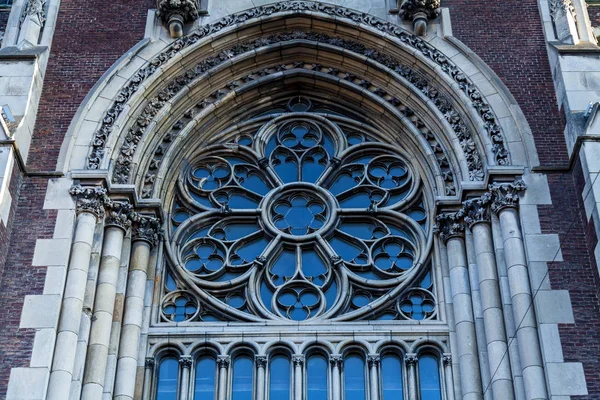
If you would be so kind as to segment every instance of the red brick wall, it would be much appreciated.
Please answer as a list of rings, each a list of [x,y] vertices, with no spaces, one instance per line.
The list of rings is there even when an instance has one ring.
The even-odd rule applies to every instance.
[[[4,32],[5,31],[8,20],[10,13],[10,9],[0,9],[0,32]]]
[[[593,5],[589,5],[588,10],[592,26],[595,27],[600,27],[600,4],[595,4]]]
[[[34,170],[54,170],[62,141],[70,122],[83,99],[102,74],[121,56],[143,38],[148,9],[155,7],[155,0],[114,0],[108,3],[103,0],[62,0],[41,100],[29,160],[29,169]],[[6,263],[0,279],[0,320],[2,324],[0,331],[0,398],[4,397],[11,367],[29,366],[34,331],[18,330],[24,295],[42,293],[45,275],[45,267],[31,267],[36,239],[52,237],[57,211],[42,210],[48,182],[47,178],[23,178],[21,184],[16,177],[14,188],[20,191],[20,197],[15,193],[16,212],[12,236],[7,242],[5,231],[0,226],[0,262],[6,257]],[[6,252],[6,243],[10,243],[9,249],[16,250]]]
[[[567,164],[567,154],[563,132],[564,123],[559,113],[538,9],[535,1],[522,2],[518,0],[492,1],[481,2],[474,8],[472,0],[442,0],[442,6],[450,8],[454,35],[465,43],[493,69],[507,86],[521,107],[532,129],[542,166],[557,166]],[[570,291],[576,324],[560,326],[560,332],[564,347],[564,357],[566,361],[580,361],[584,364],[590,396],[585,398],[600,398],[600,328],[598,292],[600,282],[592,250],[596,242],[595,234],[585,235],[594,231],[586,224],[581,195],[583,188],[581,168],[577,166],[573,172],[549,175],[549,180],[553,205],[539,207],[542,232],[559,234],[564,261],[549,264],[552,289],[566,289]]]

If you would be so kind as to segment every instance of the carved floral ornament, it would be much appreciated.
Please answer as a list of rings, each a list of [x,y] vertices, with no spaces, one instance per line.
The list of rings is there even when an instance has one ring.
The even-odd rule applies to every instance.
[[[464,237],[465,227],[466,223],[470,228],[477,223],[484,222],[490,222],[491,212],[498,213],[505,208],[514,208],[518,207],[519,201],[519,193],[526,191],[526,184],[521,180],[517,180],[512,183],[501,183],[495,182],[488,186],[488,192],[477,198],[468,200],[463,203],[463,208],[458,211],[451,213],[442,213],[437,216],[434,232],[438,234],[444,243],[454,237]]]
[[[87,169],[98,169],[105,154],[106,141],[113,129],[115,121],[123,111],[127,102],[139,89],[142,83],[156,72],[160,66],[166,63],[180,51],[193,45],[206,36],[216,33],[226,27],[235,25],[256,18],[275,15],[282,12],[291,11],[303,12],[310,11],[326,14],[341,19],[346,19],[369,26],[396,38],[439,66],[441,71],[449,76],[471,100],[473,107],[477,110],[492,141],[492,150],[499,165],[509,164],[508,154],[499,124],[493,112],[478,89],[460,69],[439,51],[425,41],[407,32],[400,27],[367,14],[346,9],[342,7],[317,2],[299,1],[287,1],[259,7],[229,16],[205,26],[174,42],[162,53],[156,57],[146,66],[139,70],[120,92],[115,102],[104,118],[101,128],[96,132],[88,162]],[[138,120],[142,124],[134,127],[127,135],[125,149],[129,154],[134,155],[138,143],[150,122],[168,99],[173,97],[185,85],[177,84],[175,81],[163,90],[157,99],[150,102]],[[223,53],[216,57],[206,60],[205,64],[198,67],[200,74],[232,57],[265,45],[256,44],[236,46],[235,52]],[[390,57],[365,48],[362,54],[381,63],[376,57]],[[332,43],[343,44],[344,40],[337,38],[327,38]],[[472,137],[472,133],[463,133],[464,136]],[[194,69],[185,73],[194,73]],[[181,80],[183,76],[175,80]]]

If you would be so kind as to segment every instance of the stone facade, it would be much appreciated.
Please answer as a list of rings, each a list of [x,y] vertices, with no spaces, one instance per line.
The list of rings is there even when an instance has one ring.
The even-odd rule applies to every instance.
[[[0,397],[11,399],[152,399],[156,394],[160,364],[170,359],[178,360],[178,399],[192,398],[196,358],[209,357],[215,364],[214,396],[220,400],[231,398],[236,359],[252,357],[254,400],[267,399],[271,361],[278,355],[287,357],[290,367],[290,396],[297,400],[306,397],[306,365],[316,353],[328,358],[329,399],[343,399],[345,361],[353,355],[363,359],[366,399],[377,400],[385,390],[383,356],[401,355],[405,398],[418,399],[426,357],[437,359],[440,399],[542,399],[595,398],[600,396],[598,299],[600,164],[598,100],[599,48],[593,28],[597,15],[584,1],[486,2],[475,7],[467,0],[281,1],[224,0],[87,2],[15,0],[8,19],[0,53],[0,105],[8,105],[0,122],[0,301],[3,324],[0,335]],[[257,155],[263,151],[250,132],[265,141],[295,117],[343,143],[359,131],[365,154],[376,152],[400,160],[412,183],[405,205],[396,207],[409,234],[404,240],[415,262],[388,293],[367,279],[358,291],[350,260],[330,250],[326,268],[331,277],[353,276],[331,312],[321,309],[305,321],[291,324],[276,306],[270,309],[249,284],[240,294],[246,309],[232,306],[239,280],[210,281],[189,275],[180,254],[204,219],[226,220],[237,214],[231,197],[213,214],[202,214],[198,188],[187,187],[200,165],[224,152],[238,152],[252,170],[276,170],[268,157],[255,160],[243,149],[248,136]],[[274,268],[275,259],[266,251],[250,260],[253,275]],[[415,293],[432,308],[419,319],[403,308]],[[328,171],[343,170],[353,159],[339,153],[327,159]],[[393,225],[397,221],[378,214],[385,204],[373,199],[364,214]],[[354,304],[356,293],[369,297],[369,308]],[[395,321],[384,320],[392,303],[399,305]],[[274,188],[261,204],[278,195]],[[298,255],[308,246],[300,238]],[[186,310],[176,311],[183,298]]]

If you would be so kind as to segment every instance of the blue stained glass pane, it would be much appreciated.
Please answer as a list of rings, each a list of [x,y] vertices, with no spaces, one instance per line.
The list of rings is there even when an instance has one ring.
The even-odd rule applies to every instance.
[[[339,229],[345,233],[359,238],[365,240],[371,240],[380,238],[386,235],[388,233],[381,227],[379,227],[373,223],[365,222],[359,222],[353,221],[351,222],[342,222]]]
[[[422,400],[441,400],[441,389],[438,360],[434,355],[422,355],[419,359],[418,363],[419,367],[420,388]]]
[[[328,290],[325,292],[326,304],[326,310],[328,310],[334,305],[336,297],[337,297],[337,283],[334,281],[330,286]]]
[[[233,375],[232,400],[252,400],[253,388],[253,362],[251,358],[246,356],[236,357],[233,366]]]
[[[308,400],[328,400],[328,395],[327,391],[328,385],[328,364],[325,358],[321,356],[312,356],[308,359],[307,366],[307,388]]]
[[[340,238],[336,236],[330,240],[330,244],[335,251],[342,259],[346,261],[351,262],[362,265],[367,264],[368,260],[367,260],[365,255],[362,255],[363,251],[360,247]]]
[[[324,163],[316,159],[314,160],[307,160],[303,162],[302,167],[302,181],[306,182],[310,182],[312,183],[316,182],[326,168]]]
[[[264,195],[270,191],[269,187],[263,178],[253,171],[249,171],[241,168],[236,170],[236,176],[241,186],[249,190],[259,194]]]
[[[344,173],[339,175],[329,189],[332,194],[337,195],[354,187],[358,184],[354,177],[348,174]]]
[[[259,237],[249,242],[244,244],[236,249],[235,254],[232,256],[230,261],[232,265],[238,265],[250,262],[252,261],[263,252],[269,242],[263,237]]]
[[[430,288],[432,284],[431,277],[431,273],[427,273],[420,283],[420,286],[425,289],[429,289]]]
[[[327,267],[323,261],[314,250],[302,250],[302,270],[304,274],[307,278],[312,278],[312,282],[317,285],[322,285],[325,279],[325,275],[327,271]]]
[[[371,156],[366,156],[362,157],[352,160],[352,163],[363,164],[367,164],[375,157]]]
[[[236,209],[254,209],[258,207],[259,202],[249,197],[245,194],[239,193],[221,193],[215,196],[217,200],[220,204],[227,205],[231,208]]]
[[[196,373],[194,391],[194,400],[214,400],[215,391],[216,361],[211,357],[203,357],[196,363]]]
[[[243,136],[239,138],[238,143],[239,144],[245,146],[251,146],[253,142],[253,138],[249,136]]]
[[[272,280],[275,285],[280,285],[284,283],[288,280],[293,276],[296,269],[296,256],[295,251],[284,250],[279,256],[273,265],[270,269]]]
[[[160,363],[159,367],[156,400],[177,400],[177,395],[178,371],[179,365],[177,359],[170,357],[163,359]]]
[[[408,192],[401,192],[401,193],[390,195],[390,196],[386,202],[385,205],[388,206],[392,206],[403,200],[406,197],[407,193]]]
[[[261,283],[260,296],[261,294],[261,299],[264,305],[267,309],[272,310],[271,308],[271,304],[273,295],[273,293],[269,288],[265,282],[264,281]]]
[[[363,359],[357,355],[351,355],[344,361],[344,386],[345,400],[366,400],[365,385],[365,364]]]
[[[272,135],[267,144],[265,150],[265,154],[268,158],[277,146],[276,137],[275,135]]]
[[[260,229],[257,224],[251,223],[231,223],[224,226],[218,229],[213,230],[211,235],[216,238],[220,240],[234,241],[247,236],[259,230]]]
[[[389,312],[381,314],[377,318],[377,320],[394,320],[396,317],[397,316],[393,313]]]
[[[298,180],[298,168],[297,161],[288,158],[283,156],[278,157],[279,162],[274,163],[274,169],[277,174],[284,183],[294,182]]]
[[[382,384],[383,400],[403,400],[402,365],[399,357],[392,355],[387,355],[382,358],[381,363]]]
[[[323,140],[323,146],[329,155],[330,157],[334,157],[335,153],[335,146],[332,140],[328,135],[324,135]]]
[[[276,356],[271,360],[270,367],[270,377],[269,381],[270,391],[270,399],[285,400],[290,398],[291,377],[290,362],[288,358],[283,356]]]
[[[190,191],[190,193],[191,197],[201,205],[207,208],[214,208],[214,205],[210,202],[209,198]]]
[[[340,200],[341,207],[346,208],[368,208],[372,203],[372,199],[370,195],[365,192],[361,192],[363,193],[358,193],[348,197],[343,200]]]
[[[165,285],[166,287],[169,291],[173,291],[177,289],[177,285],[171,274],[167,274],[166,277]]]

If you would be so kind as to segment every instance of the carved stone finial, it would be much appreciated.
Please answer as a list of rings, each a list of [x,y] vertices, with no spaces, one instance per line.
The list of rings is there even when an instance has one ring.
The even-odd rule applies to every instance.
[[[97,218],[101,218],[105,215],[104,204],[107,198],[106,189],[98,186],[92,187],[84,187],[80,185],[74,185],[69,189],[69,193],[73,196],[76,204],[76,210],[77,214],[84,213],[89,213],[94,214]]]
[[[471,228],[478,223],[491,221],[490,216],[490,211],[489,204],[491,201],[491,195],[488,193],[479,198],[468,200],[463,203],[464,206],[462,212],[464,212],[464,220],[467,225]]]
[[[135,215],[133,212],[133,208],[132,204],[127,201],[115,201],[109,198],[106,204],[106,213],[105,226],[115,226],[120,228],[126,230],[131,226],[132,220]]]
[[[512,183],[499,183],[495,182],[487,187],[490,191],[492,201],[491,208],[494,213],[499,213],[503,208],[512,207],[517,207],[519,202],[519,192],[526,190],[526,185],[522,180],[518,180]]]
[[[262,368],[266,367],[267,361],[267,357],[263,355],[258,355],[256,356],[255,357],[255,363],[257,367]]]
[[[454,237],[464,237],[465,231],[463,216],[461,212],[454,213],[445,213],[438,215],[436,219],[437,223],[434,227],[434,233],[439,234],[441,239],[445,243],[450,239]]]
[[[332,366],[333,367],[341,368],[341,367],[343,363],[343,359],[341,355],[330,355],[329,359],[330,363]]]
[[[380,362],[380,355],[378,354],[369,354],[367,357],[367,362],[370,368],[377,366]]]
[[[145,360],[145,366],[147,369],[151,369],[154,368],[155,364],[155,360],[154,357],[147,357]]]
[[[179,358],[179,363],[182,367],[183,368],[191,368],[193,364],[193,360],[191,356],[187,355],[188,356],[181,356],[180,360]]]
[[[226,355],[219,355],[217,358],[217,364],[219,368],[228,368],[229,365],[231,360],[230,356]]]
[[[168,27],[171,37],[178,38],[183,35],[183,25],[187,22],[195,21],[199,16],[199,0],[159,0],[157,6],[158,12],[157,14]]]
[[[575,10],[572,4],[572,0],[550,0],[549,3],[550,9],[550,13],[553,20],[556,21],[556,20],[560,14],[565,14],[569,13],[575,16]]]
[[[144,241],[150,244],[150,246],[155,246],[158,242],[162,233],[162,230],[160,224],[160,219],[152,217],[144,216],[140,214],[135,214],[133,218],[132,231],[132,241]]]
[[[46,14],[44,9],[46,4],[46,0],[26,0],[24,5],[22,14],[20,18],[20,25],[22,25],[27,17],[28,16],[37,17],[39,22],[40,26],[42,26],[46,20]]]
[[[426,36],[428,20],[436,18],[439,14],[440,10],[440,0],[397,0],[400,2],[399,9],[400,15],[404,17],[404,19],[412,21],[415,35],[420,36]]]
[[[293,355],[292,359],[293,359],[294,366],[303,366],[305,361],[305,356],[301,354],[295,354],[297,355]]]
[[[417,364],[418,360],[417,354],[413,353],[407,353],[404,358],[405,364],[408,366],[413,366]]]

